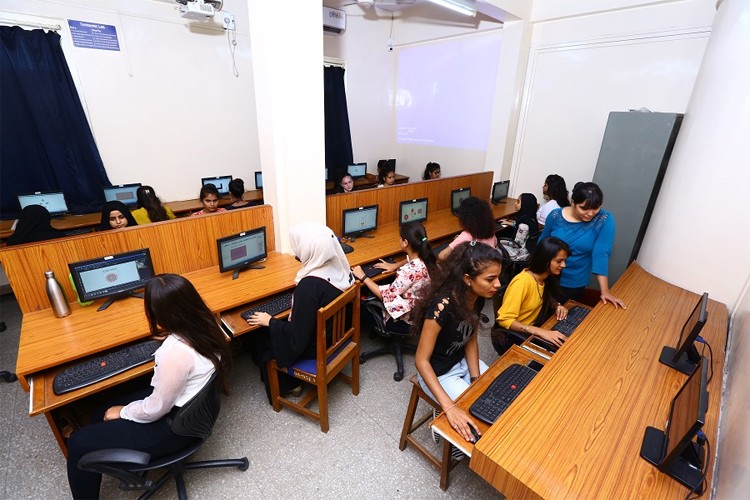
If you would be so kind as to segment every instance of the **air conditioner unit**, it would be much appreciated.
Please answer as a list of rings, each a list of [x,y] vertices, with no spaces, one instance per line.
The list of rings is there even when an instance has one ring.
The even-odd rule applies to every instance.
[[[335,9],[323,6],[323,29],[325,33],[340,35],[345,31],[346,25],[346,13],[342,10]]]

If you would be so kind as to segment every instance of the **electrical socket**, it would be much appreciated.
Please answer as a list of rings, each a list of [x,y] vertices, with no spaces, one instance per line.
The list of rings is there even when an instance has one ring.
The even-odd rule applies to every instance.
[[[219,13],[222,17],[222,27],[226,30],[235,31],[236,28],[235,23],[235,19],[233,14],[226,12],[222,11]]]

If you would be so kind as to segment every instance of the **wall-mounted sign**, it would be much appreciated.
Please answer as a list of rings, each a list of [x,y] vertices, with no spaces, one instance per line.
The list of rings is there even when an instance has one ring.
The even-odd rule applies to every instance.
[[[68,20],[68,22],[74,46],[78,47],[117,51],[120,50],[115,26],[75,20]]]

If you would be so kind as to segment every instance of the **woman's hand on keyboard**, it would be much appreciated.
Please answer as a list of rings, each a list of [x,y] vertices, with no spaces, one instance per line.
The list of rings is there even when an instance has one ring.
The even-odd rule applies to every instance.
[[[446,412],[446,416],[453,429],[461,435],[467,442],[474,442],[474,437],[469,426],[473,426],[478,431],[478,426],[469,414],[457,406],[453,406]]]
[[[270,314],[263,312],[256,312],[246,321],[252,326],[263,326],[267,327],[269,324],[272,317]]]
[[[566,319],[568,315],[568,309],[563,306],[564,305],[558,304],[556,307],[555,316],[556,314],[556,319],[559,321]]]
[[[374,267],[382,269],[386,272],[390,272],[395,271],[401,267],[406,261],[396,262],[390,263],[380,258],[380,262],[374,264]]]
[[[125,406],[120,405],[114,406],[109,408],[105,413],[103,419],[105,421],[115,420],[120,418],[120,413],[123,407]]]
[[[553,344],[558,347],[562,346],[563,342],[568,338],[565,335],[557,331],[538,328],[532,333],[535,335]]]

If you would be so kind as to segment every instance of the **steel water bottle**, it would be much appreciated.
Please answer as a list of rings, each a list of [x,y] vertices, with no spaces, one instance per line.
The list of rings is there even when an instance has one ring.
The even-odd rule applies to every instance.
[[[56,279],[53,271],[45,271],[46,283],[46,290],[50,304],[53,310],[55,316],[59,318],[68,316],[71,312],[67,299],[59,283]]]

